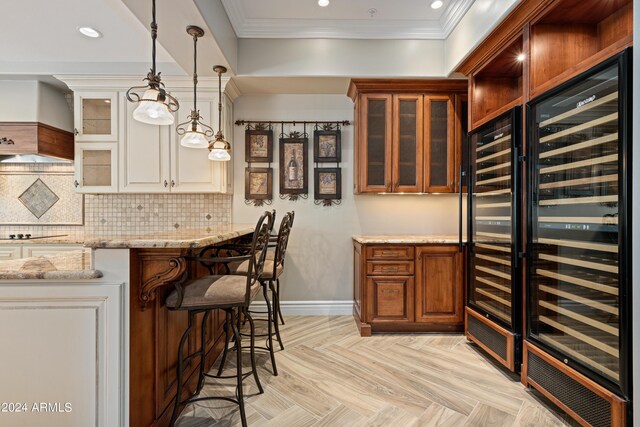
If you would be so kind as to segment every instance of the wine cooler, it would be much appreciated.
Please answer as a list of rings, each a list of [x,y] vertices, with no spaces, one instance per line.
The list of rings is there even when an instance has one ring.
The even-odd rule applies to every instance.
[[[519,270],[519,258],[520,212],[519,205],[521,184],[519,163],[521,144],[521,107],[517,107],[472,132],[469,139],[469,175],[468,232],[469,236],[468,263],[468,286],[465,328],[467,337],[512,371],[519,370],[521,351],[522,311],[521,284]]]
[[[630,117],[629,52],[624,52],[527,104],[528,151],[527,274],[527,331],[522,380],[540,390],[584,424],[597,426],[624,425],[625,403],[631,397],[630,316],[631,309],[629,256],[630,240],[630,171],[627,163],[631,141]]]

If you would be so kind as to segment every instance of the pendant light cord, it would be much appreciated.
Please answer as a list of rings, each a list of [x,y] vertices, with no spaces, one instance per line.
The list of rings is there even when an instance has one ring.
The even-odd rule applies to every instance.
[[[193,90],[194,96],[194,106],[193,110],[196,111],[197,107],[197,100],[196,102],[197,90],[198,77],[197,72],[197,48],[198,36],[194,34],[193,38],[194,42],[194,67],[193,80],[194,86]]]
[[[218,70],[219,90],[219,101],[218,105],[219,119],[219,129],[221,133],[222,127],[221,117],[222,113],[222,102],[221,83],[221,77],[222,73]]]
[[[156,76],[156,42],[158,26],[156,20],[156,0],[152,0],[152,20],[151,25],[152,47],[152,74]]]

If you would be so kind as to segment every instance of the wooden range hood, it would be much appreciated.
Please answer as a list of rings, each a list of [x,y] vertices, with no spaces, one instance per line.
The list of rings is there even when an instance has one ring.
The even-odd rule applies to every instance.
[[[62,159],[74,160],[74,137],[73,133],[38,122],[0,122],[0,156],[34,154]]]

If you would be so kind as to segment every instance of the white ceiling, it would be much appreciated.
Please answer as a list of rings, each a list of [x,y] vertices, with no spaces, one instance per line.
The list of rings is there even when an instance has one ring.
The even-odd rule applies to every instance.
[[[332,0],[328,7],[319,7],[316,0],[221,0],[224,6],[235,31],[239,38],[336,38],[359,39],[445,39],[475,1],[473,0],[444,0],[444,6],[435,10],[430,7],[431,0]],[[377,11],[372,18],[369,10],[373,8]]]

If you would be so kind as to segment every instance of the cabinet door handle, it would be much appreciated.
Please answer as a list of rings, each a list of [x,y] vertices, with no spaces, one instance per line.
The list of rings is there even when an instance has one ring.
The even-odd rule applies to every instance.
[[[78,136],[77,135],[79,134],[79,130],[78,132],[77,128],[74,128],[74,133],[73,131],[74,135]]]
[[[79,182],[76,180],[74,180],[74,186],[77,188],[79,186]]]
[[[175,181],[173,180],[171,180],[171,187],[175,187]]]
[[[168,184],[167,180],[164,180],[164,186],[165,188],[169,185]]]

